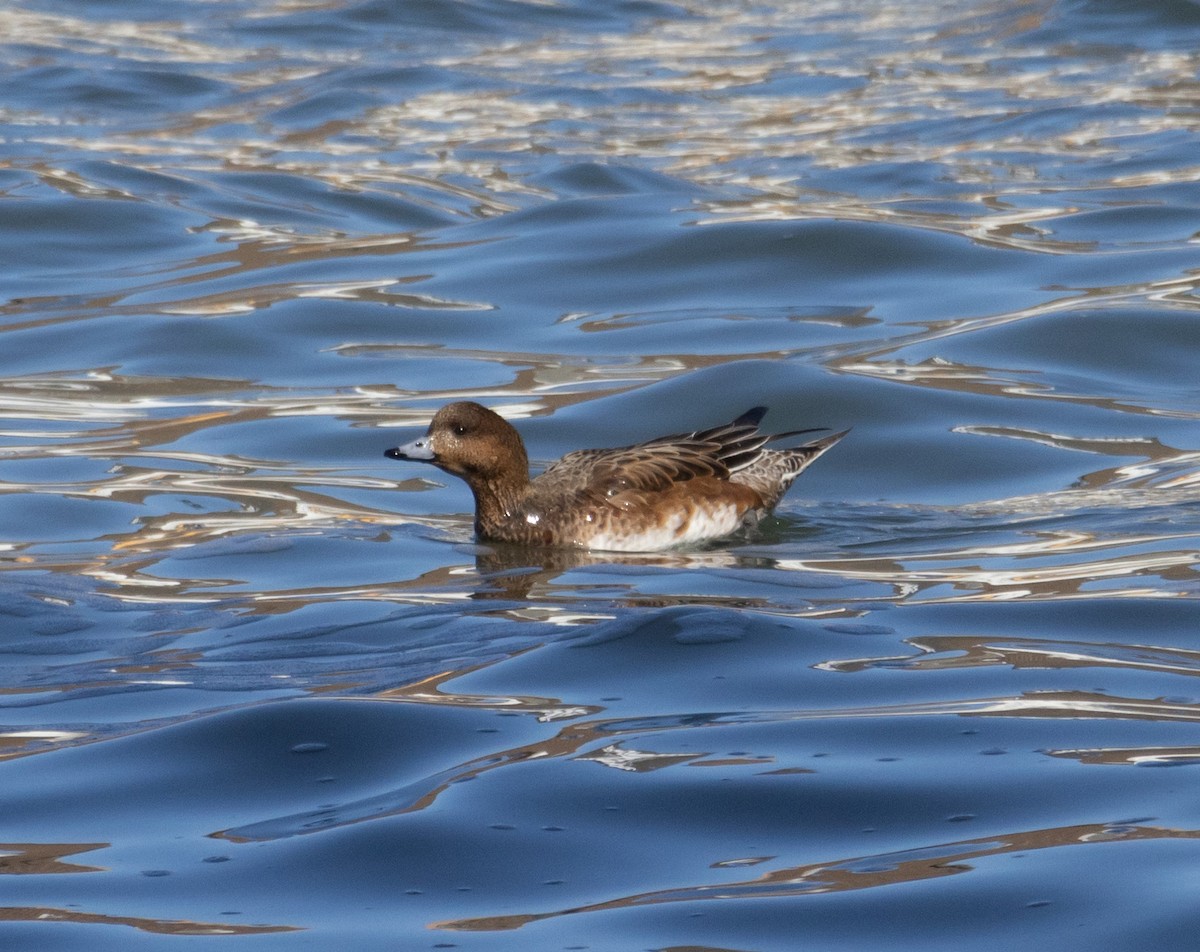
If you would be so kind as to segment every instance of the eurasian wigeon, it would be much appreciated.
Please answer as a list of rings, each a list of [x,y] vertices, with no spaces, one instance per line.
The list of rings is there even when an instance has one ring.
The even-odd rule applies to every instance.
[[[496,413],[474,402],[454,402],[439,409],[422,438],[385,451],[388,458],[428,462],[465,480],[475,496],[475,532],[482,541],[614,551],[647,552],[717,539],[732,533],[771,511],[798,475],[849,431],[838,432],[788,449],[765,450],[768,441],[814,431],[809,429],[764,436],[757,427],[767,408],[755,407],[728,423],[696,432],[665,436],[627,447],[572,451],[531,480],[525,446],[513,426]]]

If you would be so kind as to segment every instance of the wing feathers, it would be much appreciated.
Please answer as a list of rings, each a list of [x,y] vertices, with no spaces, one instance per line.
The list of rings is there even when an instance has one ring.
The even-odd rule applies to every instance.
[[[668,435],[630,446],[603,450],[582,450],[569,453],[543,473],[536,481],[544,486],[583,492],[589,496],[619,505],[618,495],[626,499],[632,494],[664,492],[679,483],[707,477],[728,481],[732,475],[763,460],[765,445],[770,441],[814,431],[802,430],[772,435],[761,434],[757,427],[766,412],[766,407],[754,407],[730,422],[690,433]]]

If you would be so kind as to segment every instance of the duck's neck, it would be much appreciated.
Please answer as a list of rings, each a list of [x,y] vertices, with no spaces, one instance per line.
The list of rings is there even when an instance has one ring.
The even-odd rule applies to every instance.
[[[469,480],[475,500],[477,533],[485,537],[491,534],[498,527],[508,524],[530,490],[528,468],[502,476],[496,475]]]

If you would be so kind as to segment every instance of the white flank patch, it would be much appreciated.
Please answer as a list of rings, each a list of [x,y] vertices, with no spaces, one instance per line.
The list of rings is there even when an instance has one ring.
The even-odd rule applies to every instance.
[[[698,510],[677,513],[664,524],[638,532],[622,531],[618,528],[593,533],[586,542],[587,549],[603,551],[650,552],[716,539],[733,533],[743,525],[743,516],[735,505],[724,505],[710,511]]]

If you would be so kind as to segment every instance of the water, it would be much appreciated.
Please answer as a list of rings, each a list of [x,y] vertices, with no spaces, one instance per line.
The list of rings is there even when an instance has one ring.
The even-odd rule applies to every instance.
[[[851,3],[458,2],[19,0],[0,10],[0,791],[0,939],[10,949],[246,948],[679,949],[1194,949],[1197,925],[1200,529],[1199,6],[1191,2]],[[381,456],[457,398],[479,399],[516,420],[535,460],[715,423],[766,403],[768,428],[853,427],[754,536],[698,551],[629,556],[494,549],[471,540],[469,491],[441,473]]]

